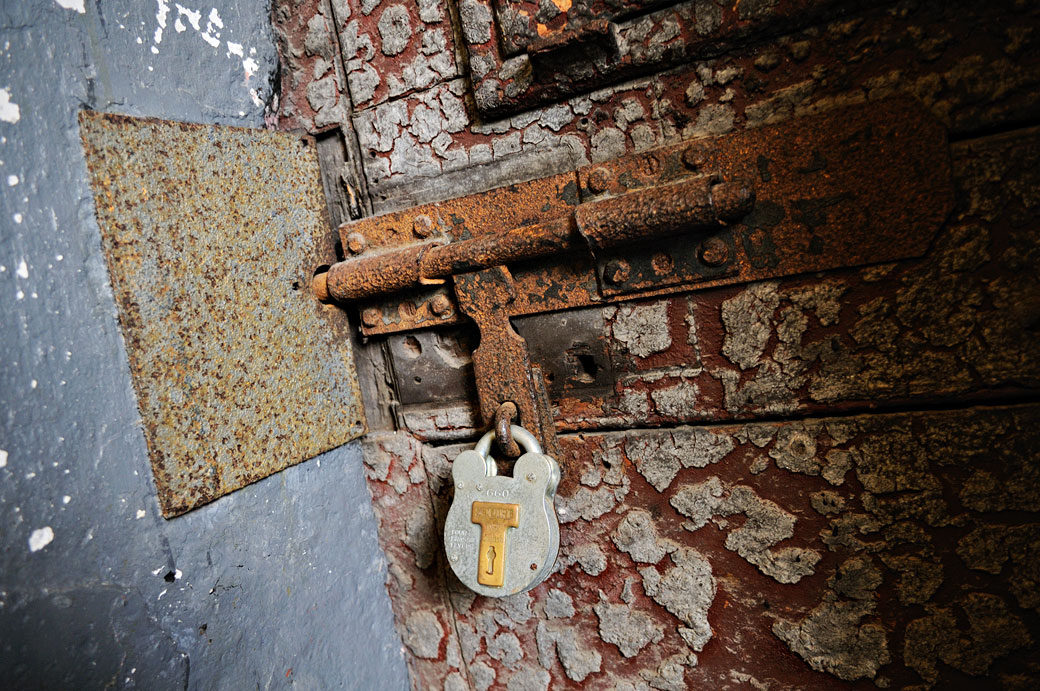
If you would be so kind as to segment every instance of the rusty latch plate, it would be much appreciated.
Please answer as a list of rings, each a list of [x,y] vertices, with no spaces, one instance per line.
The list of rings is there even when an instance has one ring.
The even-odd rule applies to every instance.
[[[104,250],[116,298],[161,507],[166,518],[177,515],[364,434],[365,426],[345,315],[338,308],[319,304],[307,288],[315,266],[335,261],[313,139],[268,131],[191,124],[82,112],[80,122]]]

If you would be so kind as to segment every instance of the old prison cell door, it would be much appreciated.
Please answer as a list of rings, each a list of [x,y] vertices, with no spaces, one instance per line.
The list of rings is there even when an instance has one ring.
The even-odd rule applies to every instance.
[[[416,689],[699,689],[1036,688],[1040,683],[1040,524],[1038,291],[1040,155],[1040,9],[1033,3],[644,0],[303,0],[274,3],[282,60],[279,127],[315,134],[339,247],[337,262],[315,267],[314,292],[349,315],[368,424],[365,467],[388,567],[387,585]],[[444,546],[444,521],[456,492],[451,463],[488,431],[520,424],[558,464],[558,557],[540,585],[507,597],[477,595],[456,578]],[[522,514],[491,507],[505,569],[521,548]],[[507,438],[489,448],[501,476],[512,471]]]

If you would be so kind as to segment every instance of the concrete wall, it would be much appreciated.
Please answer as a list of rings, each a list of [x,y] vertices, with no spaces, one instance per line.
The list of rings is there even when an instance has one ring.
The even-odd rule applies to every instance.
[[[269,8],[263,0],[217,0],[211,4],[37,0],[0,6],[0,412],[0,687],[97,688],[328,688],[401,689],[408,681],[384,586],[385,572],[357,444],[348,445],[169,522],[161,519],[102,250],[75,118],[79,108],[262,128],[278,59],[270,30]]]

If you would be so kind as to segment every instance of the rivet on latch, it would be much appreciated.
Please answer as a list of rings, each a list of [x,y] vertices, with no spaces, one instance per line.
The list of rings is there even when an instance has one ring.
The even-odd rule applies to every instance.
[[[607,261],[604,271],[604,280],[613,285],[617,285],[625,283],[629,279],[631,272],[631,267],[628,261],[621,259]]]
[[[420,238],[428,238],[432,233],[432,220],[427,215],[418,215],[413,222],[413,231],[416,236]]]
[[[348,249],[352,254],[357,255],[363,253],[366,247],[366,241],[363,235],[356,233],[350,233],[347,238],[347,245]]]
[[[644,175],[651,176],[655,175],[659,172],[661,165],[660,161],[655,154],[647,154],[643,159],[641,165]]]
[[[364,309],[361,316],[363,324],[367,327],[372,328],[377,326],[381,319],[382,315],[379,309],[374,307]]]
[[[430,301],[430,310],[436,315],[442,318],[447,318],[452,311],[452,304],[449,298],[442,294],[438,294]]]
[[[725,242],[721,238],[715,237],[709,237],[702,242],[699,252],[699,256],[702,262],[709,266],[720,266],[728,260],[729,256],[729,248]]]
[[[662,252],[654,254],[651,260],[651,265],[656,275],[664,275],[670,273],[674,267],[674,260],[669,254]]]
[[[682,162],[689,170],[696,170],[702,167],[708,162],[711,153],[710,146],[707,142],[701,141],[691,143],[682,153]]]
[[[587,188],[592,192],[598,194],[607,190],[610,179],[610,173],[603,167],[594,169],[590,172],[587,178]]]

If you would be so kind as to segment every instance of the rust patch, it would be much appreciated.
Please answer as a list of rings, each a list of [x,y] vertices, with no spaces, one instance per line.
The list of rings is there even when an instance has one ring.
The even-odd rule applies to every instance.
[[[165,517],[178,515],[363,434],[365,425],[345,319],[340,310],[318,303],[307,288],[314,266],[334,259],[314,142],[309,138],[272,132],[131,118],[83,111],[80,122],[103,246],[114,290],[160,502]]]

